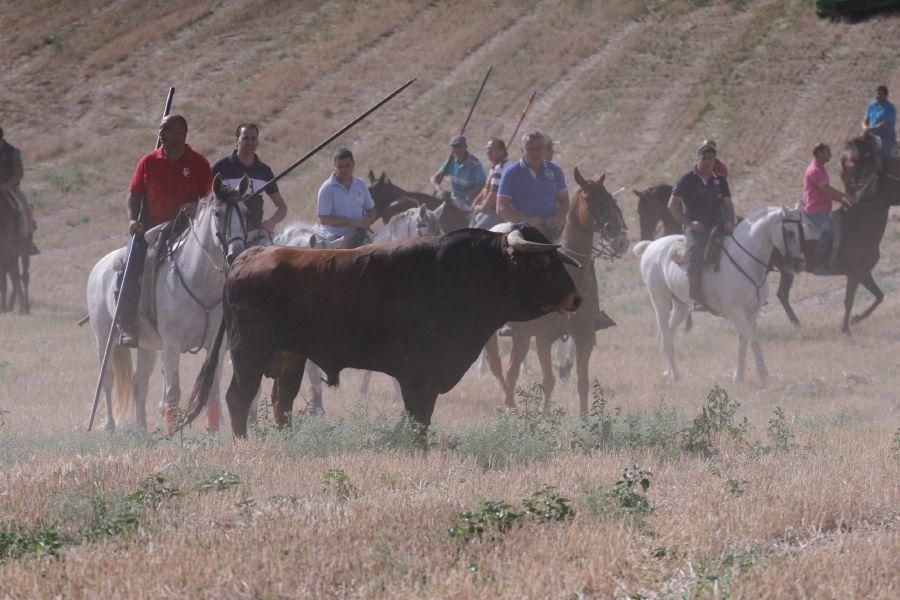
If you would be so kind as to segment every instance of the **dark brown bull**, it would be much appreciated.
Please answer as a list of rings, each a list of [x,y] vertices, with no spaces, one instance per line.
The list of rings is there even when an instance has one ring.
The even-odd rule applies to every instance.
[[[521,366],[527,354],[533,336],[542,370],[545,401],[548,407],[555,383],[551,360],[551,350],[553,342],[567,335],[572,336],[575,346],[578,390],[581,415],[586,414],[588,406],[589,378],[588,369],[590,357],[595,343],[595,324],[600,313],[597,282],[593,266],[594,233],[598,233],[609,248],[610,254],[617,256],[628,248],[628,240],[624,220],[615,199],[604,187],[605,174],[596,180],[585,180],[576,167],[573,176],[580,187],[571,202],[561,240],[563,251],[573,254],[576,259],[585,262],[585,269],[566,267],[584,301],[580,310],[572,315],[550,314],[529,323],[517,323],[512,326],[512,347],[505,376],[501,372],[499,354],[495,337],[490,341],[486,349],[486,357],[493,373],[500,383],[505,393],[505,402],[508,407],[514,407],[514,393]]]
[[[30,305],[28,297],[28,273],[30,257],[25,243],[21,236],[19,222],[13,206],[15,201],[8,197],[8,192],[0,190],[0,313],[13,311],[17,297],[19,301],[19,312],[26,315],[29,311]],[[7,276],[10,280],[12,292],[7,303]],[[20,271],[19,264],[21,258],[22,271]]]
[[[307,357],[323,369],[329,385],[337,385],[340,371],[346,367],[384,372],[399,380],[406,410],[423,425],[429,425],[437,396],[453,388],[479,354],[490,336],[506,322],[531,320],[553,311],[573,312],[582,301],[562,262],[572,262],[533,227],[525,226],[507,235],[469,228],[437,238],[422,238],[366,246],[351,250],[321,250],[280,247],[252,248],[236,259],[225,286],[223,323],[194,388],[188,410],[188,423],[198,416],[206,402],[223,335],[227,327],[234,374],[226,395],[234,435],[245,437],[249,407],[264,374],[275,379],[272,400],[277,425],[288,425]]]

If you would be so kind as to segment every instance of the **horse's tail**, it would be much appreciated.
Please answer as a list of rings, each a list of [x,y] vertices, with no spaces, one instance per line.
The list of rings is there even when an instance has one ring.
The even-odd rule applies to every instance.
[[[129,415],[134,405],[133,398],[133,369],[130,348],[116,345],[113,350],[112,360],[113,376],[113,417],[116,423],[122,423]]]
[[[633,253],[638,257],[642,256],[646,249],[652,242],[645,240],[635,244],[632,249]]]
[[[224,315],[213,345],[210,349],[199,373],[189,399],[186,411],[186,420],[177,428],[179,429],[193,422],[199,415],[207,404],[210,391],[214,381],[214,377],[219,363],[219,354],[226,330],[226,320]]]

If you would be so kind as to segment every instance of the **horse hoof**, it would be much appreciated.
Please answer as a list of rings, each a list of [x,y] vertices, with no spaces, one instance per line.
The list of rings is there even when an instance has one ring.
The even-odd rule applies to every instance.
[[[863,317],[859,315],[853,315],[850,321],[851,324],[856,324],[863,320]]]

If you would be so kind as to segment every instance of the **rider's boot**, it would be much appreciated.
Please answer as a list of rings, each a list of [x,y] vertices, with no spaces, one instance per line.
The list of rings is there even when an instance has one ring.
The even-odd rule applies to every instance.
[[[139,331],[138,322],[129,320],[127,321],[123,320],[118,323],[119,336],[118,334],[117,344],[120,346],[132,348],[138,348],[139,344],[138,331]]]
[[[705,302],[702,291],[702,269],[697,269],[696,271],[688,273],[689,279],[689,295],[692,301],[692,305],[691,310],[694,312],[710,312]]]

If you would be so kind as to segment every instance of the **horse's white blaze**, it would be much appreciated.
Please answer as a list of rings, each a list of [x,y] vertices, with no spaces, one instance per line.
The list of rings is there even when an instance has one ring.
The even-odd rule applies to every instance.
[[[708,305],[734,323],[740,334],[739,350],[734,375],[735,382],[744,379],[746,347],[749,342],[753,348],[758,373],[762,385],[767,384],[767,372],[756,329],[756,321],[760,308],[765,304],[768,294],[766,267],[774,247],[778,248],[787,259],[800,260],[802,256],[798,235],[785,239],[783,226],[796,228],[792,222],[784,226],[785,219],[799,221],[799,213],[781,208],[767,208],[756,212],[736,227],[733,237],[725,239],[719,271],[705,270],[703,278],[703,292]],[[667,365],[667,374],[673,381],[679,378],[674,356],[674,332],[687,316],[689,299],[686,266],[676,264],[669,256],[673,244],[682,240],[683,236],[674,235],[636,244],[633,251],[641,258],[640,266],[642,277],[648,289],[655,312],[662,346]],[[727,257],[726,253],[732,257],[737,266]]]

